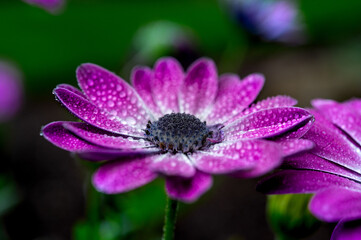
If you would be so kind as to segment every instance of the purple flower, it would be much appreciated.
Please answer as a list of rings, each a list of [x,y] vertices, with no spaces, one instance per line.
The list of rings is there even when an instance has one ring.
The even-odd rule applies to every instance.
[[[260,36],[264,39],[270,41],[275,41],[287,43],[298,44],[303,42],[305,37],[303,31],[303,27],[299,10],[295,1],[289,0],[267,0],[269,1],[261,0],[226,0],[230,9],[234,16],[242,25],[244,27],[253,34]]]
[[[65,3],[65,1],[63,0],[22,0],[25,2],[29,3],[29,4],[37,6],[44,9],[48,11],[48,12],[55,13],[59,12],[63,7]]]
[[[93,176],[93,183],[99,191],[110,194],[125,192],[146,184],[159,176],[165,176],[167,194],[172,198],[188,202],[193,201],[209,189],[212,183],[211,174],[230,174],[240,177],[254,177],[264,174],[279,165],[282,157],[313,147],[310,141],[298,139],[310,128],[313,118],[309,112],[300,108],[292,107],[297,101],[287,96],[276,96],[248,106],[254,101],[264,84],[264,77],[259,74],[249,75],[241,81],[236,75],[229,74],[221,75],[218,81],[217,71],[213,61],[203,58],[193,63],[185,74],[179,63],[174,58],[164,58],[157,61],[153,70],[146,67],[137,67],[133,70],[131,79],[133,87],[114,74],[94,64],[83,64],[77,70],[77,79],[82,91],[63,83],[55,88],[54,93],[59,101],[83,122],[53,122],[44,127],[42,131],[44,137],[58,147],[78,154],[81,158],[94,161],[109,160],[100,167]]]
[[[23,93],[22,83],[21,79],[21,75],[17,69],[12,65],[6,62],[0,60],[0,122],[4,122],[10,120],[19,110],[22,103]]]
[[[361,119],[361,100],[355,99],[342,103],[338,103],[331,100],[323,100],[319,99],[311,102],[315,109],[311,111],[316,120],[312,128],[305,134],[303,138],[315,142],[315,148],[311,151],[307,153],[297,154],[291,157],[286,158],[281,167],[285,170],[277,172],[263,180],[258,187],[260,191],[271,194],[298,193],[316,193],[311,200],[309,206],[312,213],[317,217],[322,220],[330,222],[339,222],[333,233],[333,239],[361,239]]]

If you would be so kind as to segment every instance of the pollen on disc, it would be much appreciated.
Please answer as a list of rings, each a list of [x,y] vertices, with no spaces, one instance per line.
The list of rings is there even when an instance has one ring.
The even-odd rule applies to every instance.
[[[190,152],[202,148],[205,144],[206,139],[210,132],[206,125],[206,123],[201,121],[196,117],[190,114],[182,113],[170,113],[172,114],[167,114],[160,118],[156,121],[152,123],[150,121],[147,125],[146,134],[148,139],[155,144],[160,148],[165,151],[181,152],[185,153]]]

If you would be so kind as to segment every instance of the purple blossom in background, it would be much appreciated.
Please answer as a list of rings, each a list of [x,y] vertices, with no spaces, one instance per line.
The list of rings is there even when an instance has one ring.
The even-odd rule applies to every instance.
[[[9,63],[0,60],[0,123],[10,120],[19,110],[22,103],[23,97],[23,90],[21,78],[21,74],[19,72],[14,66]]]
[[[23,0],[23,1],[32,5],[34,5],[44,9],[48,11],[48,12],[55,13],[59,12],[63,7],[65,3],[65,1],[63,0]]]
[[[338,222],[331,239],[361,239],[361,100],[355,99],[340,103],[330,100],[323,100],[319,99],[313,101],[312,104],[315,109],[311,111],[316,120],[312,128],[305,134],[303,138],[314,142],[316,146],[313,150],[307,153],[297,154],[291,157],[286,158],[281,167],[283,170],[275,173],[263,180],[258,187],[260,191],[271,194],[298,193],[315,193],[310,202],[309,207],[312,213],[321,220],[329,222]]]
[[[84,159],[95,161],[108,160],[93,174],[93,183],[98,191],[110,194],[121,193],[137,188],[150,182],[159,176],[165,177],[167,194],[172,198],[187,202],[194,201],[212,186],[212,174],[230,174],[234,176],[246,178],[259,176],[279,166],[283,157],[312,148],[312,142],[298,139],[309,129],[313,121],[312,115],[306,110],[292,106],[296,104],[296,100],[286,96],[278,96],[266,99],[250,106],[263,87],[264,79],[261,74],[252,74],[241,80],[237,75],[227,74],[218,77],[216,67],[212,60],[202,58],[193,63],[185,74],[178,61],[172,58],[162,58],[156,62],[153,70],[147,67],[137,67],[133,70],[131,79],[133,87],[114,74],[94,64],[83,64],[77,70],[77,79],[82,91],[65,84],[58,85],[53,92],[57,98],[66,108],[84,122],[54,122],[47,125],[42,129],[43,136],[56,146],[75,153]]]
[[[291,0],[226,0],[229,10],[239,23],[250,32],[261,37],[265,40],[282,42],[292,44],[299,44],[304,42],[305,38],[303,26],[301,18],[302,18],[296,2]]]

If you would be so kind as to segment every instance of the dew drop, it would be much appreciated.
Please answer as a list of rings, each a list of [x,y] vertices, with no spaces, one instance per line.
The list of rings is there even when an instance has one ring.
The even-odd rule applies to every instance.
[[[136,120],[132,117],[127,117],[125,121],[129,124],[131,125],[135,125],[136,124]]]
[[[109,108],[110,107],[114,107],[115,104],[114,103],[112,100],[109,100],[107,104]]]
[[[124,98],[126,95],[127,94],[123,91],[119,93],[119,97]]]
[[[136,100],[135,96],[132,96],[131,98],[131,102],[133,105],[136,101]]]
[[[109,111],[110,115],[116,116],[117,115],[117,111],[113,109],[112,111],[111,109],[110,113]]]
[[[91,79],[90,78],[87,82],[89,86],[93,86],[94,85],[94,81]]]
[[[120,91],[124,88],[122,86],[118,84],[116,87],[117,92],[118,91]]]

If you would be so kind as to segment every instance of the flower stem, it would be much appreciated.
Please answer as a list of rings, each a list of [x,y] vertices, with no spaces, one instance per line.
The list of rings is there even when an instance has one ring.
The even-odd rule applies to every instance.
[[[178,208],[178,201],[176,200],[174,200],[168,197],[167,199],[167,203],[165,211],[165,220],[163,228],[163,235],[162,240],[173,240],[174,238],[174,232],[177,214]]]

